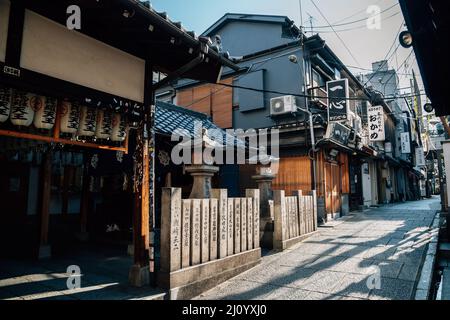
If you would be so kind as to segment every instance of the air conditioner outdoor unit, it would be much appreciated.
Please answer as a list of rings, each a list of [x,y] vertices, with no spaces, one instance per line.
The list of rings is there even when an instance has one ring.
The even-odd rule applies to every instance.
[[[297,99],[296,97],[291,95],[286,95],[288,96],[284,96],[273,98],[270,101],[270,115],[273,116],[284,115],[297,112],[298,108]]]

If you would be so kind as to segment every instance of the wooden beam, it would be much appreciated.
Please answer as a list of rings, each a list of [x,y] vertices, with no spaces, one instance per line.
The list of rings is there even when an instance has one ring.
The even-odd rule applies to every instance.
[[[72,140],[60,138],[56,138],[52,136],[45,136],[33,134],[18,132],[10,130],[0,130],[0,136],[5,136],[19,138],[35,140],[51,143],[59,143],[78,146],[94,149],[97,149],[113,151],[121,151],[128,155],[128,144],[122,147],[116,147],[96,144],[87,142]]]
[[[24,24],[25,14],[25,6],[22,0],[17,0],[15,1],[11,1],[10,10],[9,22],[8,27],[8,33],[6,50],[5,61],[6,65],[14,67],[20,67],[20,61],[22,46],[22,41]]]

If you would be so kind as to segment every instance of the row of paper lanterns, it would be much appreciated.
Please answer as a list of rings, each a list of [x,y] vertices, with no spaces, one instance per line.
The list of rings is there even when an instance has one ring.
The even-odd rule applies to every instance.
[[[115,142],[124,142],[127,132],[127,125],[125,116],[105,110],[80,105],[63,99],[60,103],[61,120],[60,129],[61,133],[71,134],[86,137],[95,137],[99,139],[109,139]],[[9,119],[12,125],[28,127],[32,124],[38,129],[51,130],[55,126],[58,100],[55,98],[38,95],[8,88],[0,86],[0,123],[4,123]]]

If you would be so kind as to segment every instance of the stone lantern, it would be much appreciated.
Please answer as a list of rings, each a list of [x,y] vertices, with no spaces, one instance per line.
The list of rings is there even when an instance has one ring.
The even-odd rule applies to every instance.
[[[273,219],[274,219],[270,204],[273,199],[272,183],[275,178],[278,171],[279,158],[271,156],[266,155],[260,156],[256,159],[263,163],[269,163],[266,165],[259,164],[256,168],[256,174],[251,177],[256,183],[260,192],[260,226],[261,242],[262,246],[270,248],[273,244],[273,236],[274,228]],[[249,163],[255,163],[255,159],[249,159]]]
[[[215,163],[214,158],[205,156],[203,151],[207,148],[216,150],[221,152],[225,147],[221,144],[208,138],[208,132],[204,128],[201,139],[194,139],[194,144],[192,145],[192,164],[185,165],[185,171],[193,177],[193,185],[189,199],[207,199],[211,197],[212,183],[212,177],[219,171],[219,167],[213,164]]]

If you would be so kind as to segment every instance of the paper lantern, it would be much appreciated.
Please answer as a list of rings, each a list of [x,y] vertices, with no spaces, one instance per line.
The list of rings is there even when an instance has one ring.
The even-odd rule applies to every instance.
[[[106,139],[110,138],[112,131],[112,113],[107,111],[101,110],[99,110],[97,116],[97,126],[95,136],[99,139]]]
[[[43,102],[41,97],[31,93],[27,93],[18,90],[14,90],[12,97],[11,110],[10,119],[13,124],[19,126],[30,126],[33,121],[34,115],[34,109],[39,107]]]
[[[97,117],[97,109],[84,106],[81,107],[80,118],[80,124],[77,135],[81,136],[88,137],[94,136],[96,131]]]
[[[4,122],[8,119],[10,115],[11,103],[12,93],[12,89],[1,86],[0,87],[0,123]]]
[[[116,113],[113,116],[112,123],[112,127],[111,140],[115,142],[123,142],[126,138],[127,131],[127,127],[125,119],[125,117],[120,114]]]
[[[56,116],[57,100],[56,98],[48,97],[44,97],[44,103],[35,111],[34,122],[34,126],[39,129],[43,129],[48,130],[52,129],[54,125],[56,120]]]
[[[75,103],[71,103],[70,101],[64,100],[61,104],[61,121],[60,130],[62,133],[75,134],[78,130],[80,119],[80,109],[79,105]]]

